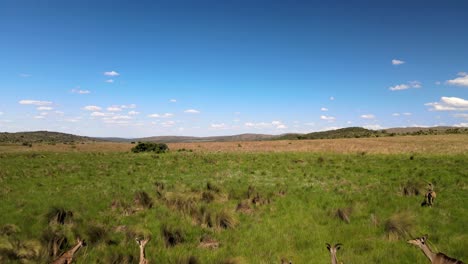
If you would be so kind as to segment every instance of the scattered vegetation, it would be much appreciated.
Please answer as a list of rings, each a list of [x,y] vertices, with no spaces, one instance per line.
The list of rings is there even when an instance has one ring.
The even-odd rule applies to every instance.
[[[404,242],[412,235],[430,233],[439,250],[463,260],[468,258],[465,230],[467,215],[465,202],[468,198],[464,179],[468,176],[465,166],[468,154],[426,154],[421,152],[411,161],[412,152],[401,154],[374,154],[372,149],[354,150],[348,154],[292,152],[284,153],[169,152],[164,155],[136,155],[128,152],[36,152],[21,146],[24,152],[0,153],[0,263],[47,263],[73,246],[77,237],[84,238],[90,245],[76,257],[76,263],[135,263],[139,258],[139,250],[134,237],[152,235],[153,239],[146,249],[147,258],[155,263],[279,263],[284,256],[296,263],[309,263],[312,258],[318,263],[330,261],[323,244],[332,240],[346,244],[346,249],[339,257],[345,263],[394,263],[397,255],[398,262],[422,264],[427,260]],[[438,199],[432,208],[420,207],[428,181],[436,184]],[[250,149],[250,143],[242,143],[242,151]],[[232,147],[238,149],[236,142]]]
[[[142,142],[139,142],[136,146],[131,149],[133,153],[147,152],[164,153],[168,151],[169,149],[167,145],[168,144],[162,143]]]

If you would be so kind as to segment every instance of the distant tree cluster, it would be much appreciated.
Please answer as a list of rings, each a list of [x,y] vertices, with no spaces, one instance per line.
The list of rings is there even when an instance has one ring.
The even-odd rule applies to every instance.
[[[167,145],[168,144],[160,143],[144,142],[140,142],[130,150],[135,153],[146,152],[166,153],[169,149]]]

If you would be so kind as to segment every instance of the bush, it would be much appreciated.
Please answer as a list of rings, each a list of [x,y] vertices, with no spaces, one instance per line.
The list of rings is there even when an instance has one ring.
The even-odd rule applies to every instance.
[[[168,151],[169,149],[167,145],[163,143],[159,143],[143,142],[139,142],[136,146],[132,148],[132,152],[136,153],[143,152],[150,152],[163,153]]]

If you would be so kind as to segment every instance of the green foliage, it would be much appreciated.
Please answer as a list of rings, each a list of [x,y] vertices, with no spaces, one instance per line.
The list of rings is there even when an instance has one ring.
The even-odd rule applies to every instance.
[[[84,142],[95,141],[92,138],[57,132],[41,131],[37,131],[33,132],[18,132],[14,133],[0,132],[0,143],[21,143],[26,146],[30,146],[33,143],[48,143],[52,144],[59,143],[80,142]]]
[[[162,143],[142,142],[139,142],[136,146],[131,149],[132,152],[136,153],[145,152],[149,152],[164,153],[168,151],[169,149],[167,145],[168,144]]]
[[[381,131],[371,130],[359,127],[351,127],[347,128],[333,130],[320,132],[315,132],[307,134],[287,134],[277,138],[281,140],[302,139],[326,139],[349,138],[355,138],[374,137],[378,137],[383,135],[387,135],[385,131]]]
[[[59,255],[74,245],[77,236],[89,241],[89,246],[78,252],[75,259],[76,263],[131,263],[138,261],[139,251],[135,238],[142,235],[152,235],[146,249],[147,258],[154,263],[252,263],[279,263],[283,256],[295,263],[326,263],[330,259],[324,243],[343,243],[343,250],[338,252],[338,258],[345,263],[427,263],[425,256],[416,248],[406,243],[406,239],[428,233],[431,247],[448,255],[466,261],[468,257],[466,227],[468,194],[466,181],[468,174],[466,166],[467,154],[439,155],[418,154],[412,161],[409,154],[398,155],[307,153],[200,153],[170,152],[164,155],[135,155],[131,153],[35,153],[42,158],[32,158],[29,153],[2,153],[0,159],[0,263],[50,263],[55,244]],[[427,183],[431,181],[437,194],[436,204],[432,207],[420,207]],[[200,248],[201,238],[207,234],[219,243],[219,249]]]

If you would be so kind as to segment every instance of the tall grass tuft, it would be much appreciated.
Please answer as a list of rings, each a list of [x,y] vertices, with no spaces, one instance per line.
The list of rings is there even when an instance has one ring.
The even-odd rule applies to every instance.
[[[49,227],[43,231],[42,235],[40,240],[43,246],[46,251],[46,253],[50,258],[54,258],[60,255],[60,253],[64,252],[66,248],[70,247],[67,237],[63,231],[61,230],[55,230]]]
[[[397,213],[391,216],[385,223],[385,231],[387,232],[389,239],[400,239],[407,238],[408,236],[411,232],[413,228],[414,224],[413,224],[415,219],[414,215],[408,212],[403,212],[401,213]]]
[[[163,225],[161,229],[163,237],[165,244],[166,247],[173,247],[185,241],[185,238],[183,233],[180,229],[166,225]]]
[[[401,188],[401,193],[405,196],[418,196],[424,193],[424,186],[422,183],[412,180],[408,180]]]
[[[153,204],[151,197],[144,191],[139,191],[135,193],[134,198],[134,202],[137,207],[145,209],[149,209],[152,208]]]
[[[336,217],[345,222],[349,224],[350,222],[350,217],[352,210],[352,209],[348,207],[349,208],[340,208],[336,210],[335,215]]]
[[[51,207],[47,213],[46,214],[46,218],[48,223],[54,223],[63,225],[66,223],[71,223],[72,221],[73,213],[72,211],[68,211],[63,208],[57,207]]]
[[[235,228],[238,223],[238,221],[235,215],[231,212],[225,209],[224,209],[216,213],[216,217],[215,215],[216,222],[216,226],[217,228],[226,229],[231,229]]]
[[[87,240],[91,245],[100,243],[108,239],[108,232],[106,228],[104,226],[100,225],[91,224],[87,226],[86,231]]]

